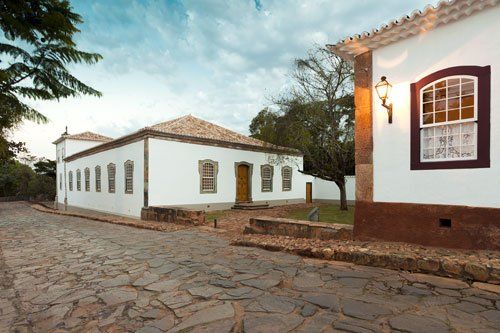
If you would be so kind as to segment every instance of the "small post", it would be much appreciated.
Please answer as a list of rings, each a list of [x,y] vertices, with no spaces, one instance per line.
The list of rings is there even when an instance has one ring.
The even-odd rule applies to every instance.
[[[214,228],[217,228],[217,218],[215,218],[214,221]]]

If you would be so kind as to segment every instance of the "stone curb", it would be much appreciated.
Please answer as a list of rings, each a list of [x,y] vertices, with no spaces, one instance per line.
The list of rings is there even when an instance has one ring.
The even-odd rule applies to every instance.
[[[149,221],[141,221],[141,223],[127,222],[129,221],[93,216],[78,213],[68,212],[61,211],[50,208],[42,204],[34,204],[30,207],[41,212],[53,214],[80,218],[114,224],[121,225],[143,229],[158,231],[171,231],[175,230],[186,229],[187,228],[181,226],[175,225],[164,225],[166,224],[158,225],[147,222]]]
[[[434,275],[454,278],[466,281],[472,283],[473,281],[484,282],[496,285],[500,285],[500,267],[492,267],[488,264],[484,264],[439,258],[417,257],[396,253],[389,252],[385,254],[359,250],[350,248],[346,243],[343,249],[335,249],[292,244],[287,237],[273,236],[274,240],[268,237],[259,238],[255,236],[251,238],[244,236],[231,241],[231,245],[262,248],[271,251],[276,251],[285,252],[318,259],[348,262],[361,265],[413,272],[425,273]]]

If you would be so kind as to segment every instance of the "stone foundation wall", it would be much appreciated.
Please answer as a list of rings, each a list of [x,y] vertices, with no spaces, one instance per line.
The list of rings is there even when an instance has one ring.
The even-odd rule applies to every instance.
[[[182,224],[186,225],[187,224],[196,225],[194,226],[203,225],[206,223],[205,216],[205,212],[203,211],[188,210],[179,208],[171,207],[155,207],[151,206],[142,208],[141,213],[141,220],[164,222]]]
[[[249,226],[245,227],[244,234],[263,234],[284,236],[288,236],[298,238],[305,238],[325,240],[352,240],[352,225],[334,224],[296,220],[282,218],[262,217],[258,217],[256,218],[251,218]]]

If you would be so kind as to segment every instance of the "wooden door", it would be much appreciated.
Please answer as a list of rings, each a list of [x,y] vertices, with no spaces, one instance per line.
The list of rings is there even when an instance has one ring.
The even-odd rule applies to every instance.
[[[238,164],[237,175],[238,173],[237,180],[237,201],[240,202],[245,202],[249,201],[248,191],[249,171],[249,167],[246,165],[240,164],[239,166]]]
[[[311,182],[307,182],[306,185],[306,203],[312,203],[312,184]]]

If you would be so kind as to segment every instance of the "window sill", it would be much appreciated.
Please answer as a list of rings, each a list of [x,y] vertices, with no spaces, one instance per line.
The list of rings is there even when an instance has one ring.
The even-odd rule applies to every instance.
[[[410,170],[429,170],[450,169],[459,169],[482,168],[490,168],[490,160],[463,160],[461,161],[450,161],[428,162],[419,162],[411,163]]]

